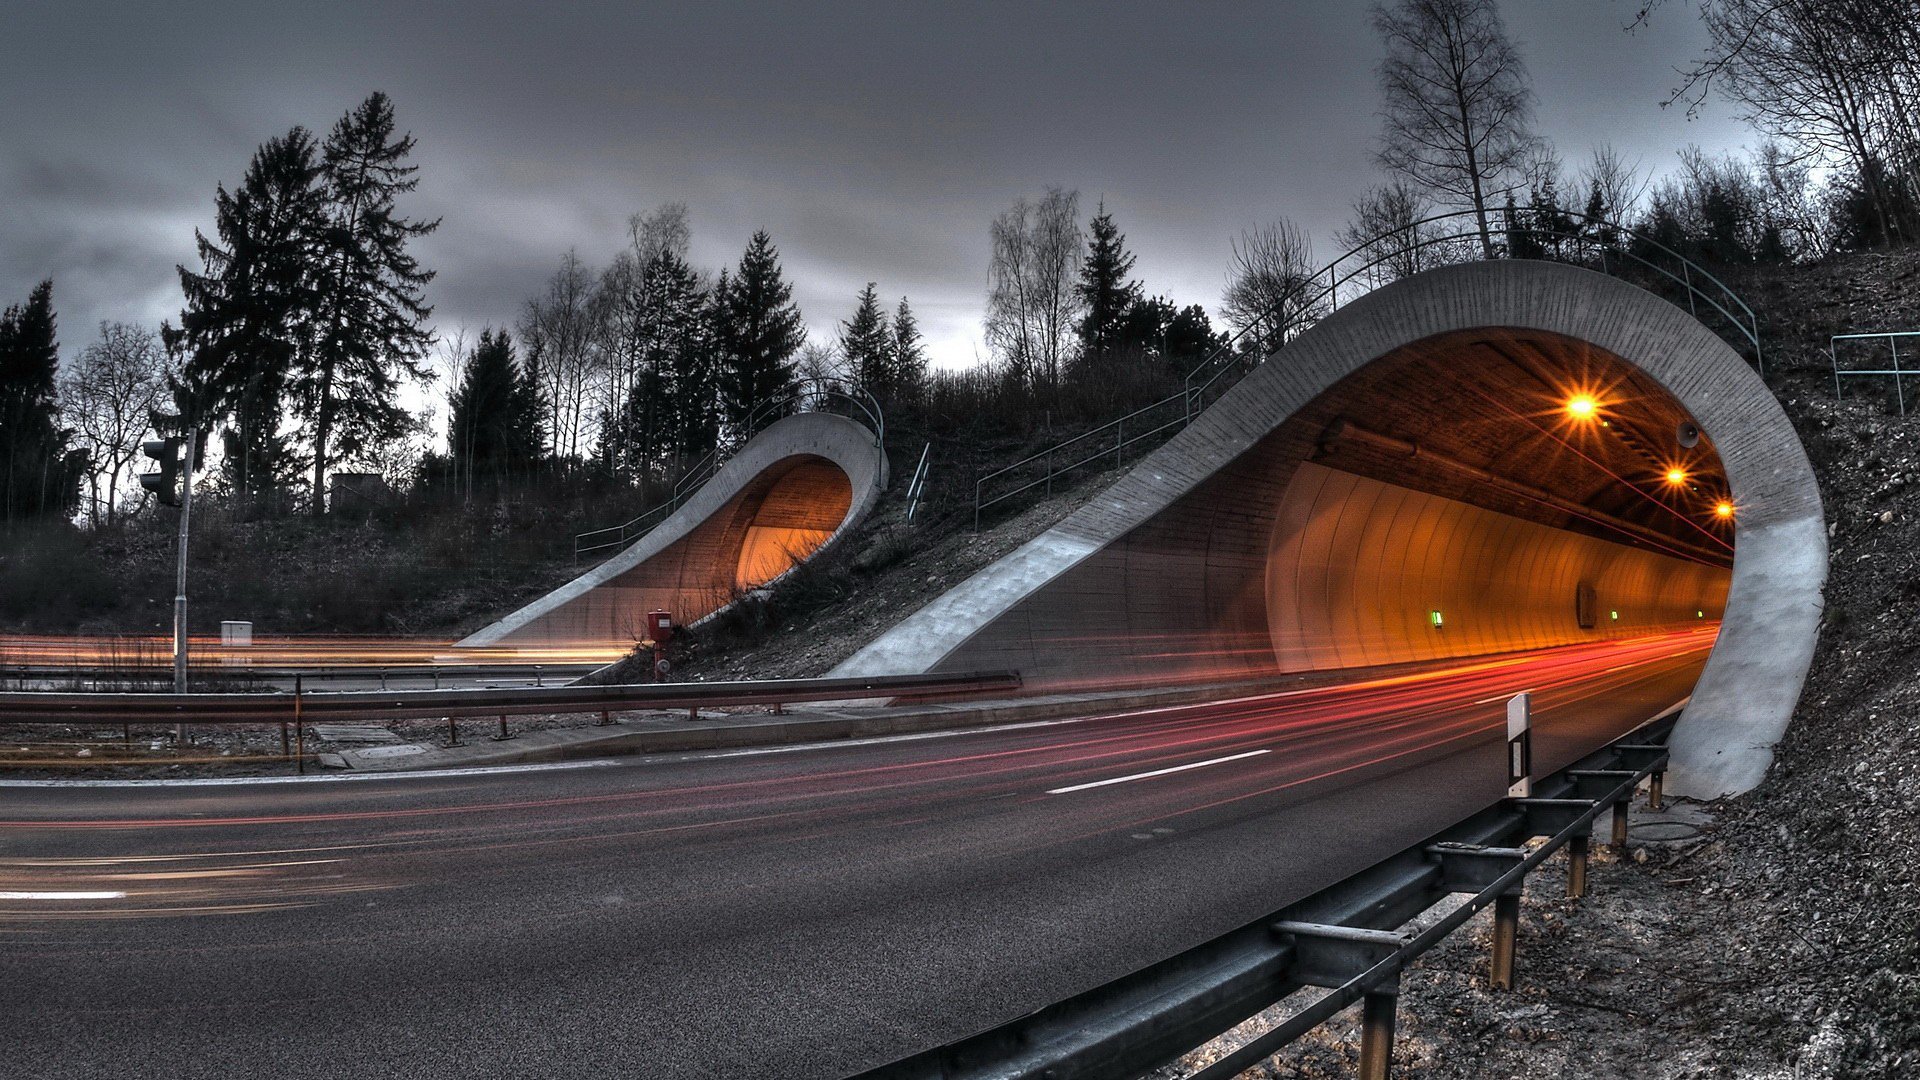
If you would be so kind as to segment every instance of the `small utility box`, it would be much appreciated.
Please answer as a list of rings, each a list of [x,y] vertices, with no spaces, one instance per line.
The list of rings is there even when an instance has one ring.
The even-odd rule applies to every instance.
[[[253,624],[249,621],[223,621],[221,625],[221,644],[226,647],[250,647],[253,643]]]

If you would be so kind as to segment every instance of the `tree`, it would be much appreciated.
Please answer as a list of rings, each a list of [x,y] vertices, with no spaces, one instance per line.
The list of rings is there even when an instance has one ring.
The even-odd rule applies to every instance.
[[[62,377],[65,414],[90,450],[93,497],[90,515],[95,524],[112,524],[118,511],[119,482],[139,456],[142,444],[153,425],[152,413],[166,408],[168,364],[158,336],[152,330],[125,323],[102,321],[98,340],[88,345]],[[103,479],[107,490],[103,501],[98,490]]]
[[[180,343],[189,353],[182,393],[197,412],[195,427],[203,429],[216,418],[227,419],[225,470],[234,495],[256,503],[269,499],[291,475],[295,464],[281,429],[289,378],[310,339],[316,290],[311,256],[325,222],[325,194],[317,183],[321,171],[312,134],[297,126],[258,148],[237,191],[216,190],[216,243],[195,230],[201,272],[178,268],[186,305],[181,315]]]
[[[1487,203],[1504,192],[1508,176],[1521,165],[1533,141],[1528,129],[1532,99],[1524,65],[1509,40],[1493,0],[1397,0],[1391,8],[1375,6],[1372,23],[1387,45],[1387,55],[1379,70],[1383,101],[1384,136],[1380,163],[1436,196],[1438,202],[1473,209],[1485,258],[1495,255]]]
[[[420,290],[435,277],[406,250],[408,241],[431,233],[440,222],[413,222],[397,214],[396,199],[418,187],[417,166],[404,163],[416,143],[411,135],[397,135],[392,101],[377,91],[335,124],[321,152],[326,221],[318,236],[313,320],[317,336],[293,383],[295,412],[306,425],[312,445],[312,513],[323,514],[326,471],[336,458],[351,458],[405,433],[412,419],[393,399],[402,378],[430,379],[433,373],[423,365],[434,338],[424,324],[431,312]]]
[[[683,202],[664,203],[649,215],[634,214],[629,221],[629,233],[635,265],[643,271],[661,256],[670,255],[685,263],[690,250],[691,232],[688,222],[688,206]]]
[[[611,458],[620,469],[635,475],[649,474],[658,458],[682,459],[689,446],[699,444],[699,454],[709,448],[714,399],[709,318],[698,274],[671,251],[663,251],[649,262],[637,292],[633,327],[635,373],[620,409],[603,439],[618,446]]]
[[[927,358],[915,317],[910,309],[907,298],[903,296],[895,310],[891,327],[895,393],[899,399],[916,400],[925,388],[927,373]]]
[[[1091,237],[1075,288],[1075,294],[1084,312],[1076,330],[1083,360],[1097,361],[1109,358],[1120,350],[1122,329],[1129,309],[1140,297],[1140,286],[1127,278],[1135,263],[1135,256],[1126,250],[1124,239],[1102,201],[1089,225]]]
[[[537,462],[542,448],[541,405],[530,376],[519,368],[510,334],[505,331],[484,330],[464,364],[463,376],[450,402],[449,453],[456,475],[464,481],[470,499],[477,476],[489,475],[498,483],[515,473],[529,469]]]
[[[1690,98],[1690,112],[1714,86],[1742,108],[1742,117],[1767,134],[1797,147],[1797,156],[1837,171],[1858,193],[1871,242],[1886,245],[1920,235],[1920,67],[1920,3],[1915,0],[1707,0],[1700,5],[1711,43],[1705,57],[1683,73],[1683,84],[1668,101]]]
[[[1036,204],[1023,198],[994,220],[991,230],[992,257],[989,267],[989,293],[985,329],[986,343],[1000,355],[1013,380],[1056,388],[1073,341],[1081,302],[1072,285],[1083,242],[1077,219],[1078,193],[1052,186]]]
[[[1385,185],[1370,189],[1354,202],[1350,220],[1336,236],[1336,240],[1355,254],[1365,268],[1360,274],[1369,285],[1380,286],[1450,261],[1450,244],[1436,224],[1425,221],[1432,209],[1424,193],[1400,176]]]
[[[1222,344],[1220,337],[1213,332],[1207,312],[1198,304],[1180,308],[1169,298],[1163,296],[1141,297],[1130,306],[1120,332],[1118,348],[1162,360],[1171,374],[1184,376]]]
[[[8,524],[22,517],[72,513],[77,504],[80,478],[86,467],[85,453],[69,452],[69,432],[59,426],[56,378],[58,359],[56,318],[51,299],[52,282],[46,279],[33,288],[25,305],[11,305],[0,316],[0,467],[0,497]]]
[[[852,318],[840,324],[839,346],[849,375],[856,384],[879,399],[889,399],[896,393],[892,333],[877,298],[875,283],[869,282],[859,295],[856,310]]]
[[[520,336],[529,351],[529,369],[536,373],[543,402],[548,411],[546,425],[555,458],[578,463],[582,450],[594,446],[588,405],[599,383],[595,375],[604,355],[597,347],[602,315],[596,304],[596,281],[591,271],[571,249],[563,256],[544,293],[529,301],[520,323]]]
[[[719,388],[723,415],[731,424],[744,424],[759,404],[790,386],[795,379],[795,356],[806,339],[802,314],[792,300],[792,286],[783,279],[777,250],[764,229],[754,234],[724,295],[718,293]]]
[[[1298,332],[1319,319],[1327,307],[1321,293],[1311,280],[1316,271],[1310,240],[1305,231],[1284,217],[1273,223],[1247,230],[1232,242],[1232,261],[1222,306],[1224,318],[1238,333],[1247,335],[1247,344],[1260,356],[1272,353]]]

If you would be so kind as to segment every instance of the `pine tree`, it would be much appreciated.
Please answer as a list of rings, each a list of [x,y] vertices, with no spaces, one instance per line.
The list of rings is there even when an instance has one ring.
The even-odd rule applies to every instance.
[[[471,489],[477,476],[488,475],[497,481],[530,468],[539,457],[541,443],[539,402],[530,378],[519,369],[509,332],[484,330],[464,365],[464,376],[450,403],[449,452],[457,476]]]
[[[237,191],[216,190],[216,243],[195,230],[202,272],[178,268],[186,305],[181,316],[181,342],[190,353],[185,372],[184,404],[197,413],[195,425],[204,429],[216,417],[228,420],[225,468],[235,495],[256,500],[268,497],[292,472],[291,453],[280,431],[285,397],[293,370],[309,341],[314,298],[312,252],[324,223],[324,195],[313,137],[298,127],[258,148]]]
[[[1090,224],[1091,240],[1074,289],[1086,311],[1077,327],[1083,362],[1106,360],[1120,351],[1122,331],[1128,310],[1140,296],[1139,286],[1127,278],[1135,263],[1135,256],[1126,251],[1122,235],[1102,202]]]
[[[633,332],[636,354],[636,374],[610,430],[603,435],[621,468],[638,476],[657,471],[654,466],[663,458],[683,460],[689,446],[698,446],[698,454],[710,448],[714,397],[709,312],[698,274],[672,251],[663,251],[648,262],[636,296]]]
[[[903,295],[896,309],[892,325],[892,345],[895,391],[898,400],[916,400],[926,385],[927,359],[915,318],[906,299]]]
[[[432,312],[420,292],[434,277],[407,250],[407,241],[431,233],[440,222],[413,222],[396,213],[395,199],[417,187],[416,166],[404,163],[416,143],[411,135],[397,135],[392,101],[377,91],[337,123],[326,140],[322,156],[325,224],[313,255],[316,270],[313,321],[316,333],[311,349],[303,351],[294,383],[295,411],[305,425],[312,447],[312,512],[323,514],[326,470],[335,461],[387,443],[408,428],[411,418],[394,400],[402,378],[431,379],[424,362],[433,337],[423,324]]]
[[[856,310],[852,318],[841,325],[840,345],[848,371],[859,386],[877,398],[890,400],[896,392],[896,380],[893,361],[892,336],[886,317],[878,303],[875,284],[870,281],[859,295]]]
[[[68,451],[69,432],[59,427],[55,377],[58,361],[56,317],[51,302],[52,281],[46,279],[33,289],[26,304],[9,306],[0,316],[0,468],[0,498],[7,521],[53,513],[72,514],[78,503],[81,476],[87,466],[84,452]]]
[[[723,416],[733,425],[744,425],[758,405],[793,384],[795,374],[795,358],[806,337],[801,313],[792,300],[792,286],[783,279],[777,251],[765,230],[754,233],[729,286],[718,298],[719,391]]]

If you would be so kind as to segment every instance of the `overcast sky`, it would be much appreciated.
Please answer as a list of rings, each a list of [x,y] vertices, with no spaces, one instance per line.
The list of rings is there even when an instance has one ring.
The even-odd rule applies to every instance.
[[[38,279],[52,276],[66,355],[83,347],[102,318],[155,323],[179,310],[175,264],[193,260],[193,229],[210,229],[215,185],[234,185],[259,142],[298,123],[322,132],[373,88],[387,91],[419,143],[420,189],[402,208],[445,224],[416,251],[440,275],[429,291],[441,329],[510,324],[569,247],[601,266],[623,245],[627,216],[675,199],[690,205],[694,261],[712,270],[735,261],[754,228],[771,231],[814,337],[826,340],[869,279],[887,299],[910,296],[939,365],[970,364],[979,353],[989,220],[1016,199],[1055,184],[1080,190],[1086,210],[1103,198],[1138,255],[1137,276],[1153,291],[1215,307],[1233,234],[1284,214],[1308,227],[1324,260],[1355,193],[1375,182],[1377,42],[1362,2],[1299,2],[730,4],[425,2],[402,5],[346,0],[321,4],[8,0],[0,47],[0,302],[19,302]],[[1651,33],[1625,34],[1632,0],[1504,0],[1504,16],[1535,78],[1539,126],[1572,166],[1603,142],[1664,171],[1688,142],[1719,152],[1756,141],[1717,105],[1696,120],[1657,105],[1703,37],[1686,6],[1670,4]]]

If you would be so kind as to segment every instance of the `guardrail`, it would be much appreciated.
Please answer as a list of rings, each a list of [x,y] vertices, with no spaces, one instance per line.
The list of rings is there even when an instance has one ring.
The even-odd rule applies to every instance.
[[[669,499],[620,525],[580,533],[575,536],[575,558],[599,551],[624,547],[644,536],[678,509],[766,424],[792,414],[792,405],[813,406],[796,411],[826,411],[820,406],[835,399],[849,404],[875,435],[877,445],[885,445],[885,415],[877,399],[862,388],[844,386],[833,379],[800,378],[763,400],[736,431],[692,465],[676,481]]]
[[[463,665],[455,664],[355,665],[327,667],[259,667],[238,663],[229,664],[207,663],[192,665],[189,679],[226,678],[238,680],[287,681],[299,678],[310,681],[379,679],[383,685],[387,679],[432,678],[437,689],[441,678],[534,678],[538,686],[546,677],[578,677],[606,667],[606,661]],[[94,680],[112,682],[171,682],[174,672],[170,666],[150,665],[93,667],[84,665],[0,665],[0,680]]]
[[[386,691],[219,693],[196,694],[21,692],[0,692],[0,724],[72,724],[77,722],[226,724],[313,721],[483,717],[739,706],[782,706],[801,702],[888,697],[914,698],[1017,689],[1023,684],[1017,671],[975,673],[688,683]]]
[[[1904,338],[1920,338],[1920,331],[1897,331],[1832,335],[1830,339],[1829,351],[1835,383],[1836,399],[1842,396],[1842,377],[1872,376],[1893,378],[1900,416],[1906,416],[1903,379],[1920,375],[1920,371],[1911,367],[1902,369],[1898,342]],[[1841,368],[1838,361],[1840,342],[1886,340],[1890,350],[1892,367],[1888,369]]]
[[[1603,811],[1613,811],[1611,841],[1623,851],[1627,838],[1628,807],[1641,780],[1650,780],[1649,803],[1658,809],[1672,718],[1659,720],[1535,785],[1540,797],[1508,799],[1307,899],[1150,967],[968,1038],[857,1075],[856,1080],[1046,1080],[1134,1077],[1172,1061],[1302,988],[1318,987],[1330,993],[1184,1080],[1226,1080],[1245,1071],[1356,1002],[1363,1006],[1360,1077],[1385,1078],[1391,1052],[1400,975],[1410,962],[1489,905],[1495,910],[1489,976],[1494,989],[1513,989],[1520,900],[1526,877],[1562,847],[1568,851],[1568,896],[1584,896],[1591,826]],[[1423,911],[1459,893],[1470,896],[1461,906],[1416,934],[1393,931]],[[1531,851],[1520,846],[1536,836],[1549,838]]]
[[[1056,477],[1110,457],[1116,466],[1124,462],[1128,448],[1186,426],[1254,366],[1282,353],[1287,340],[1341,305],[1343,285],[1349,299],[1368,293],[1390,275],[1380,269],[1413,253],[1479,243],[1478,233],[1438,232],[1433,225],[1475,217],[1471,209],[1430,216],[1358,244],[1312,274],[1292,282],[1278,300],[1219,345],[1186,374],[1180,391],[982,476],[975,483],[974,529],[979,530],[983,510],[1041,486],[1049,496]],[[1553,259],[1624,277],[1614,268],[1624,262],[1646,269],[1683,291],[1689,312],[1736,345],[1750,347],[1755,365],[1764,378],[1764,357],[1756,314],[1736,293],[1708,271],[1650,236],[1604,219],[1569,211],[1563,216],[1576,227],[1571,231],[1506,220],[1501,210],[1490,212],[1493,232],[1503,236],[1524,235],[1570,246],[1570,253],[1557,251]],[[1610,232],[1617,242],[1599,243],[1585,229]],[[1702,316],[1701,305],[1722,318],[1724,330]],[[1479,261],[1478,255],[1453,262]]]

